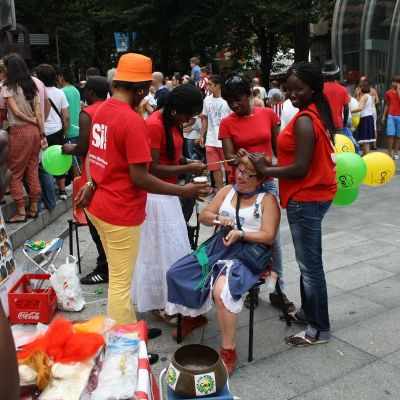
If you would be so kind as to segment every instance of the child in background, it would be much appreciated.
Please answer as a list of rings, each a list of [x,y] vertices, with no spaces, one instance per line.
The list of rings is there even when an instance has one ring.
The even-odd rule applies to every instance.
[[[185,148],[187,152],[187,157],[190,159],[195,159],[194,154],[194,149],[195,143],[199,138],[201,125],[201,121],[199,116],[195,116],[195,117],[191,119],[188,123],[183,125],[183,133],[185,145]]]

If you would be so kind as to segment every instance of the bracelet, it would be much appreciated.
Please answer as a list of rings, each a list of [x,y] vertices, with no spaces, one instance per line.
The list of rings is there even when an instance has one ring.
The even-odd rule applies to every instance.
[[[216,222],[217,221],[221,221],[220,220],[219,218],[221,216],[217,213],[215,217]]]
[[[88,186],[94,191],[96,190],[96,185],[93,181],[89,181],[84,184]]]
[[[240,230],[239,231],[239,235],[240,233],[239,240],[243,240],[244,239],[244,235],[245,235],[244,231]]]

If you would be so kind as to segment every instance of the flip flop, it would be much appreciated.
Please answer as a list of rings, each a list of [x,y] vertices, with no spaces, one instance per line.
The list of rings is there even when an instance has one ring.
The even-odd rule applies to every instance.
[[[294,347],[305,347],[318,344],[323,344],[328,342],[330,340],[326,339],[318,339],[312,338],[307,335],[305,330],[294,335],[285,337],[284,339],[286,344],[287,344]]]
[[[8,224],[24,223],[27,222],[27,216],[23,214],[18,213],[16,214],[12,217],[11,218],[15,217],[16,216],[22,216],[25,218],[22,220],[15,220],[9,221],[11,220],[4,221]]]

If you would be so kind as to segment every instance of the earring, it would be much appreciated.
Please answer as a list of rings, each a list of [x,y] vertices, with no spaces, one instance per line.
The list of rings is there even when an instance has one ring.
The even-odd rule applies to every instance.
[[[171,115],[174,116],[176,115],[176,110],[172,110]]]
[[[140,95],[141,95],[145,92],[143,91],[145,90],[141,89],[136,92]]]

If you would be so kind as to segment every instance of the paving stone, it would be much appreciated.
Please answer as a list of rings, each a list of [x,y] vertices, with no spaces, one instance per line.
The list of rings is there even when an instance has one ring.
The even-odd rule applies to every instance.
[[[400,371],[400,350],[398,350],[388,355],[381,360],[399,369]]]
[[[400,389],[400,371],[380,361],[377,361],[363,368],[344,375],[327,385],[316,389],[302,396],[294,397],[293,400],[361,400],[377,400],[388,399],[398,400]]]
[[[365,299],[369,299],[386,307],[391,308],[400,306],[400,273],[396,275],[370,285],[366,286],[354,291],[353,293]]]
[[[370,259],[385,255],[394,251],[398,251],[398,247],[394,244],[389,244],[385,242],[379,240],[370,240],[360,243],[356,246],[348,246],[346,252],[353,258],[360,261],[366,261]]]
[[[393,272],[383,270],[371,265],[366,262],[359,262],[359,263],[343,268],[332,271],[326,274],[327,283],[349,291],[374,283],[395,275]]]
[[[356,324],[346,327],[335,332],[334,335],[344,341],[364,351],[381,358],[400,349],[399,334],[400,308],[399,306],[398,308],[386,311],[386,312],[366,319]]]
[[[368,260],[368,263],[372,265],[376,266],[385,270],[391,271],[393,272],[400,273],[400,243],[399,245],[399,250],[379,257]]]

